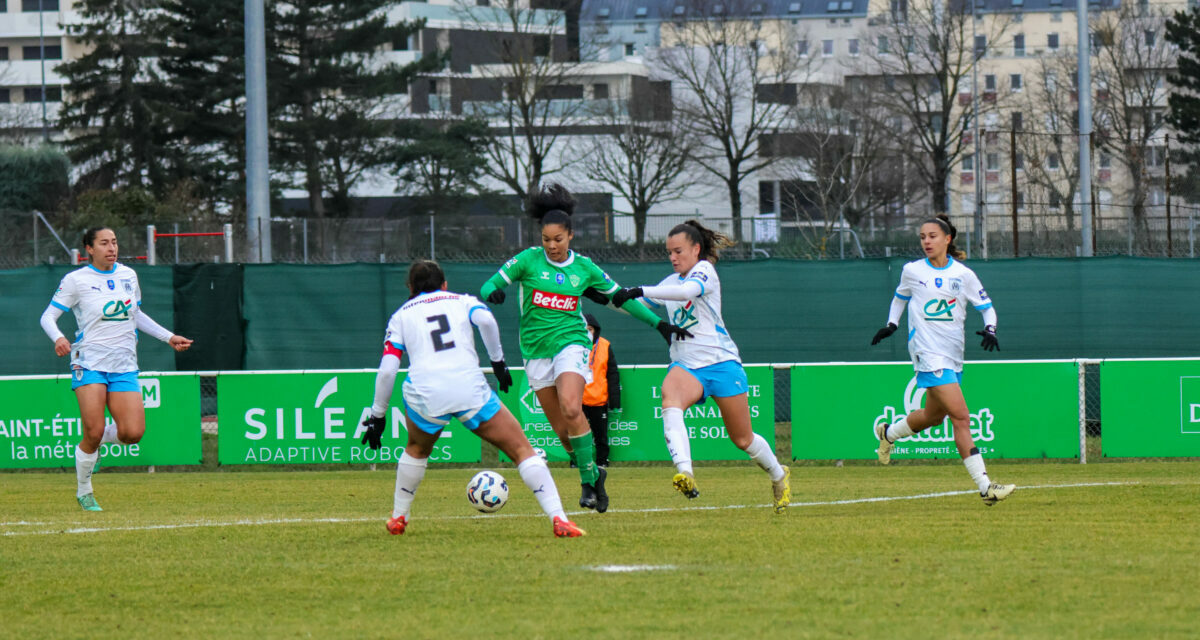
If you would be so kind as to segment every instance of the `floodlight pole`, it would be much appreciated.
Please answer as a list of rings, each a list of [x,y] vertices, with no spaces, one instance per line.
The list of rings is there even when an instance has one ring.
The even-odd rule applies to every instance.
[[[1088,10],[1089,0],[1077,0],[1078,69],[1079,139],[1079,158],[1081,225],[1081,255],[1087,257],[1093,256],[1093,237],[1091,207],[1092,195],[1091,168],[1090,156],[1092,125],[1092,101],[1090,73],[1090,43],[1088,19]]]
[[[264,0],[244,0],[245,21],[246,145],[245,169],[246,173],[247,246],[248,262],[272,262],[271,243],[267,128],[267,104]]]

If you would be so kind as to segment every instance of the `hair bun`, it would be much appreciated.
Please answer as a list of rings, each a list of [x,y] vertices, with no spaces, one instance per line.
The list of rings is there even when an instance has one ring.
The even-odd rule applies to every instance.
[[[532,217],[539,221],[552,211],[558,211],[570,217],[574,212],[576,201],[570,192],[559,183],[550,183],[543,185],[539,191],[530,198],[529,212]]]

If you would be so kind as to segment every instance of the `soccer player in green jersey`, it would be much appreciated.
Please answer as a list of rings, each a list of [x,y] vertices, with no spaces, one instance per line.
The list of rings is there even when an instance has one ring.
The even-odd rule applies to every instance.
[[[585,385],[592,380],[589,358],[592,343],[582,313],[580,296],[584,295],[597,302],[607,304],[620,286],[588,258],[569,250],[573,236],[571,220],[575,202],[568,190],[556,183],[544,187],[532,200],[531,213],[541,224],[542,246],[526,249],[508,261],[482,287],[480,296],[492,304],[502,304],[505,299],[504,287],[518,283],[521,298],[520,341],[528,381],[555,433],[576,462],[581,480],[580,506],[602,512],[607,510],[610,501],[604,487],[608,471],[595,465],[595,448],[590,429],[582,411],[582,397]],[[653,327],[670,343],[672,337],[683,339],[691,334],[662,320],[640,302],[625,305],[622,310]]]

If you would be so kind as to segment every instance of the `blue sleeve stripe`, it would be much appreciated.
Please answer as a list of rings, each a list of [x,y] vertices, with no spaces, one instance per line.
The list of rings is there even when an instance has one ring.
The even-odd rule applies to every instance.
[[[641,298],[645,303],[651,307],[657,309],[664,306],[648,298]]]
[[[70,308],[56,301],[52,301],[49,303],[53,306],[65,312],[69,312]]]
[[[687,281],[692,281],[698,283],[701,287],[701,296],[703,296],[706,290],[704,282],[697,278],[688,278]]]
[[[487,307],[481,305],[477,305],[470,308],[468,314],[468,318],[470,322],[474,325],[475,324],[473,320],[473,315],[475,311],[480,309],[487,310]]]
[[[993,304],[993,303],[989,302],[985,303],[985,304],[977,306],[976,307],[977,310],[981,311],[992,308]]]
[[[401,351],[406,351],[406,349],[404,345],[393,341],[390,344],[397,349]]]
[[[909,330],[908,336],[908,340],[911,341],[916,332],[916,328]]]
[[[895,297],[906,301],[911,300],[911,296],[906,296],[901,294],[897,292],[896,294],[895,292]]]

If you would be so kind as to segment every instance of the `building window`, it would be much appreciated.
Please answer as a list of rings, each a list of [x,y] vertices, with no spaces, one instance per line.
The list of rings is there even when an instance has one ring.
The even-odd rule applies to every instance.
[[[1165,155],[1165,147],[1146,147],[1146,165],[1150,167],[1161,167],[1164,165]]]
[[[1000,167],[999,157],[999,153],[986,153],[986,167],[988,171],[998,171]]]
[[[977,58],[985,55],[987,47],[987,40],[986,35],[978,34],[974,36],[974,44],[975,54]]]
[[[1058,170],[1060,165],[1059,158],[1058,154],[1054,153],[1049,153],[1047,157],[1046,165],[1048,170]]]
[[[1051,33],[1047,35],[1047,47],[1052,51],[1058,50],[1060,45],[1058,33]]]
[[[853,38],[848,40],[848,51],[850,55],[855,56],[859,56],[859,39]]]
[[[641,22],[636,22],[634,26],[634,33],[645,33],[647,32],[646,28],[645,23]]]
[[[1024,34],[1016,34],[1013,38],[1014,56],[1019,57],[1023,57],[1025,54],[1025,38]]]
[[[1061,197],[1057,191],[1051,190],[1049,193],[1049,199],[1048,197],[1049,208],[1053,210],[1058,210],[1061,206]]]
[[[834,40],[822,40],[822,54],[825,58],[833,55],[834,47]]]
[[[9,60],[9,49],[6,47],[0,47],[0,61],[5,61]]]
[[[23,60],[37,60],[41,59],[41,46],[23,46]],[[45,59],[50,60],[58,60],[62,59],[62,48],[58,45],[44,47],[45,53]]]
[[[904,51],[906,54],[910,54],[914,52],[914,47],[915,41],[914,36],[902,36],[902,42]]]
[[[1025,206],[1025,199],[1023,191],[1018,191],[1015,195],[1015,205],[1018,210],[1023,210]]]
[[[882,36],[882,35],[878,37],[878,52],[881,54],[885,54],[889,53],[889,42],[887,36]]]
[[[408,35],[397,36],[392,42],[393,51],[408,51],[411,47],[409,37]]]
[[[797,41],[797,53],[802,56],[807,56],[809,52],[809,44],[807,39]]]
[[[59,10],[59,4],[58,0],[22,0],[22,12],[38,12],[40,4],[40,10],[46,12]]]
[[[1156,42],[1156,35],[1155,31],[1151,30],[1144,30],[1144,36],[1145,46],[1149,48],[1155,46]]]
[[[632,43],[626,43],[624,46],[624,56],[633,56],[635,53],[635,45]]]
[[[9,103],[11,100],[10,94],[10,90],[6,88],[0,88],[0,103]]]
[[[989,91],[994,92],[996,89],[996,76],[992,74],[985,74],[984,83],[985,91]]]
[[[638,7],[635,11],[635,17],[639,18],[643,18],[647,17],[648,13],[647,7]]]
[[[974,172],[974,161],[975,159],[973,155],[964,155],[961,163],[963,172]]]
[[[1051,22],[1059,23],[1063,21],[1062,12],[1055,11],[1051,15]],[[1061,4],[1061,0],[1059,0],[1057,4]],[[1051,0],[1051,3],[1054,4],[1054,0]]]
[[[27,87],[23,89],[24,97],[25,103],[40,103],[42,100],[42,87]],[[62,91],[61,87],[55,86],[47,86],[45,89],[45,96],[46,102],[61,102],[62,98]]]
[[[1011,122],[1012,130],[1019,132],[1023,130],[1023,116],[1022,112],[1015,111],[1011,113]]]
[[[1021,73],[1017,73],[1015,74],[1010,74],[1010,86],[1012,91],[1017,92],[1021,91],[1023,88],[1023,78]]]
[[[603,99],[609,99],[609,85],[605,83],[601,83],[593,85],[593,97],[598,100]]]
[[[1014,161],[1014,168],[1017,170],[1024,170],[1023,154],[1017,153],[1013,155]]]

